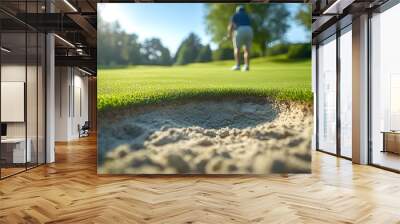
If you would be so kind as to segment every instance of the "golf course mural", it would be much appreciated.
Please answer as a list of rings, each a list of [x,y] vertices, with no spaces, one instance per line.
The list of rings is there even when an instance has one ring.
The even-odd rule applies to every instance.
[[[310,173],[312,121],[311,60],[311,7],[307,4],[250,4],[190,3],[181,4],[143,3],[101,3],[98,9],[98,174],[259,174],[282,173]]]

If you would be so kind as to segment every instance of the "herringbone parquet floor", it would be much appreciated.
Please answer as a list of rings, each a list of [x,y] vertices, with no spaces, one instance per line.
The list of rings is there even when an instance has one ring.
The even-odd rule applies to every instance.
[[[400,175],[368,166],[352,165],[349,161],[316,152],[313,153],[313,175],[265,176],[194,176],[190,177],[164,176],[133,177],[129,176],[104,176],[100,177],[96,175],[96,143],[94,137],[67,144],[57,144],[57,163],[43,166],[19,175],[0,181],[0,223],[165,223],[327,223],[400,223]]]

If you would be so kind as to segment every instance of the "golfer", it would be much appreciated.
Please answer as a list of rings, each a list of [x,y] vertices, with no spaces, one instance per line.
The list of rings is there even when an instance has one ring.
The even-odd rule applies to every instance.
[[[250,62],[250,51],[253,38],[253,31],[250,22],[249,16],[245,10],[244,6],[238,6],[236,9],[236,13],[232,17],[230,23],[228,26],[228,38],[232,37],[234,52],[236,63],[232,68],[232,70],[240,70],[240,50],[243,46],[244,52],[244,65],[241,71],[249,71],[250,67],[249,68]]]

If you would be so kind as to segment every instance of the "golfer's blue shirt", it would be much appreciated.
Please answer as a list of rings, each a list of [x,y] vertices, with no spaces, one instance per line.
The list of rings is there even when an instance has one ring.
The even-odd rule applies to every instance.
[[[231,20],[234,25],[235,23],[235,29],[236,29],[240,26],[250,26],[250,19],[247,13],[242,11],[239,11],[233,15]]]

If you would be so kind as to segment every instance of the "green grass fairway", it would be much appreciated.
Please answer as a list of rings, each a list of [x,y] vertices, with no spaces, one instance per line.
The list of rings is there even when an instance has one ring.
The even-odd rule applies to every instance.
[[[185,66],[162,67],[156,66],[134,66],[125,68],[111,69],[99,69],[98,76],[98,109],[101,110],[131,106],[157,103],[169,100],[193,98],[198,97],[227,96],[268,96],[274,99],[281,100],[303,101],[308,102],[312,101],[311,84],[311,60],[297,61],[290,61],[283,55],[274,57],[253,59],[251,63],[251,71],[247,72],[235,71],[230,70],[234,61],[222,61],[207,63],[192,64]]]

